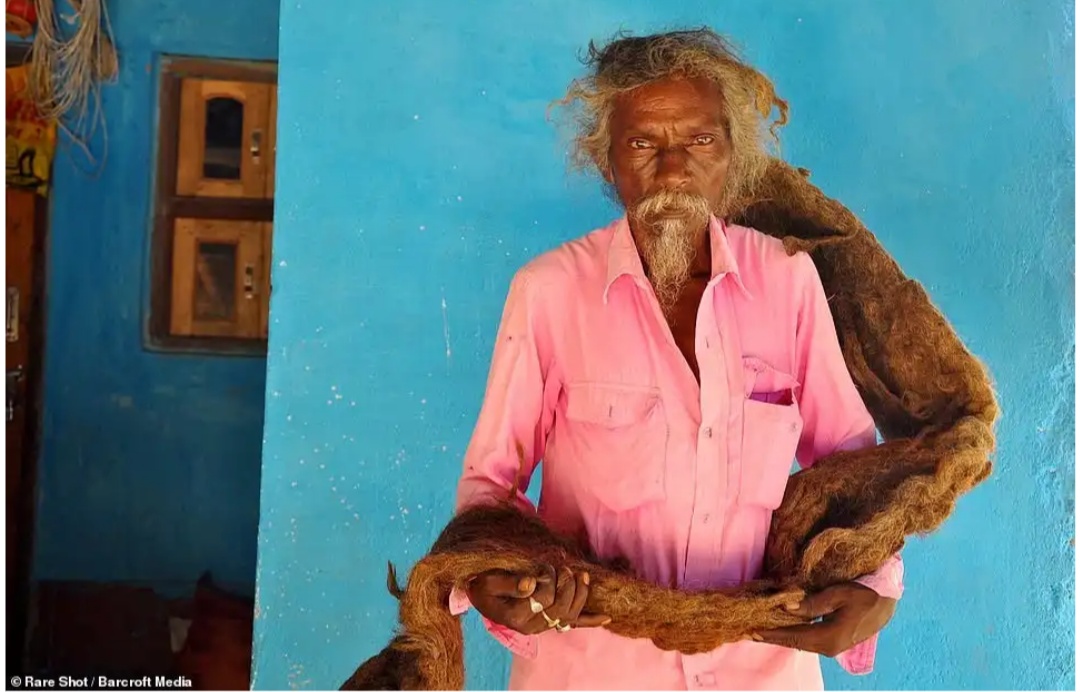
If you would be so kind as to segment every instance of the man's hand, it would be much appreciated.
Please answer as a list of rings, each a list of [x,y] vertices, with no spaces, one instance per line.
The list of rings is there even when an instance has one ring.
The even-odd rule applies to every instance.
[[[879,596],[874,590],[853,582],[830,587],[814,595],[807,596],[801,603],[789,608],[790,613],[820,621],[807,624],[759,632],[753,636],[753,640],[834,657],[871,637],[882,629],[893,616],[896,606],[896,600]]]
[[[556,624],[575,628],[604,626],[612,620],[607,616],[596,614],[582,614],[588,594],[588,574],[584,572],[574,575],[570,569],[565,567],[557,571],[551,567],[541,576],[520,575],[498,570],[482,573],[468,584],[468,594],[472,605],[488,620],[523,634],[536,634],[555,628]]]

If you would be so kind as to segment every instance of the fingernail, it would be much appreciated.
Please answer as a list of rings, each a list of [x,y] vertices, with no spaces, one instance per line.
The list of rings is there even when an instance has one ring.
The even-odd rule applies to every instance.
[[[583,574],[583,583],[587,586],[590,582],[590,578],[588,573],[587,572]]]
[[[524,592],[532,592],[535,588],[535,580],[531,577],[523,577],[519,583],[519,589]]]
[[[601,626],[606,626],[612,622],[612,618],[609,617],[601,623]]]
[[[790,611],[798,610],[802,604],[798,602],[794,602],[792,603],[785,604],[785,608]]]
[[[751,639],[757,642],[761,642],[764,640],[763,639],[760,635],[756,634],[751,634]]]

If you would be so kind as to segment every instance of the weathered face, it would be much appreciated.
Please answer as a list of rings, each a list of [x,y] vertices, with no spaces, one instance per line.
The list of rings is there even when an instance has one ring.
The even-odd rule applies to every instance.
[[[697,254],[705,247],[705,231],[710,213],[718,212],[731,157],[731,146],[723,110],[723,98],[720,89],[708,79],[666,79],[645,85],[619,97],[611,118],[610,170],[607,176],[626,210],[637,246],[662,309],[667,313],[672,309],[690,277]]]
[[[704,78],[669,78],[648,84],[619,96],[610,120],[609,178],[624,206],[630,210],[644,198],[663,190],[677,190],[703,197],[714,211],[719,205],[731,158],[731,145],[723,109],[724,102],[720,87]]]

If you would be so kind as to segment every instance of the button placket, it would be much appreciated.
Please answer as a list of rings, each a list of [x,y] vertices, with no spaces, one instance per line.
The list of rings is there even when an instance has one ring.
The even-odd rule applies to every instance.
[[[719,537],[717,533],[721,528],[716,521],[711,521],[718,498],[724,493],[727,450],[724,431],[725,422],[729,405],[730,376],[723,355],[724,351],[718,329],[715,309],[717,292],[722,290],[721,286],[711,285],[707,288],[697,322],[698,336],[697,340],[701,383],[699,400],[701,420],[698,432],[692,521],[686,547],[686,556],[711,553],[716,550]],[[686,581],[708,582],[708,575],[700,572],[706,565],[685,561],[683,571]]]

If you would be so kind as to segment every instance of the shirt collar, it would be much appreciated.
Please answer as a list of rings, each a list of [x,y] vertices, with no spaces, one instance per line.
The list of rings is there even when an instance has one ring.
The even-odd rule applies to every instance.
[[[606,305],[610,288],[616,280],[623,276],[628,276],[641,287],[650,287],[625,214],[616,223],[608,251],[606,276],[603,299]],[[710,216],[709,225],[711,265],[710,285],[727,276],[731,277],[740,290],[749,300],[752,296],[742,281],[737,263],[727,238],[727,225],[715,216]]]

